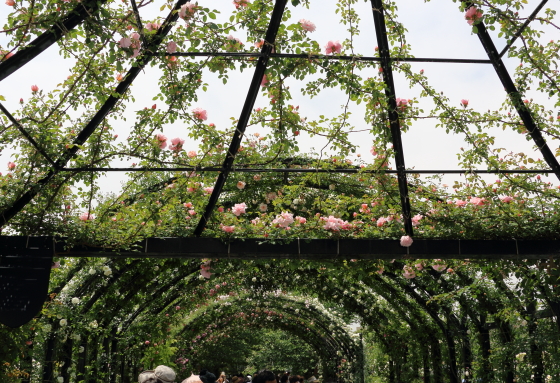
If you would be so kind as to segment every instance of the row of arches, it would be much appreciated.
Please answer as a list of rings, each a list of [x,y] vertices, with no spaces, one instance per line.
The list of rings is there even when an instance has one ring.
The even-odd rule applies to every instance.
[[[210,280],[200,276],[200,260],[114,259],[68,259],[61,268],[53,271],[49,299],[40,315],[29,324],[16,330],[1,329],[12,340],[11,347],[18,371],[32,372],[27,381],[51,382],[60,377],[65,381],[94,381],[102,376],[112,382],[133,382],[141,368],[151,368],[150,362],[167,360],[177,364],[177,369],[194,370],[210,362],[204,356],[204,349],[223,341],[235,341],[236,334],[249,329],[255,332],[274,329],[304,340],[314,351],[326,378],[362,383],[368,374],[382,374],[390,381],[423,377],[426,382],[457,382],[464,378],[477,377],[490,381],[513,382],[525,373],[538,383],[557,373],[556,348],[552,341],[558,338],[557,287],[553,283],[555,276],[540,272],[544,263],[496,262],[491,265],[449,260],[448,270],[440,273],[430,267],[431,261],[418,262],[417,276],[413,279],[403,278],[403,268],[412,266],[401,262],[268,260],[264,261],[212,260],[213,275]],[[372,348],[378,357],[370,356]]]

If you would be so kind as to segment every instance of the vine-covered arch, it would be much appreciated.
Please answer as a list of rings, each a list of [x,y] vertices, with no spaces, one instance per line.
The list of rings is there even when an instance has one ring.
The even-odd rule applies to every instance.
[[[8,169],[0,178],[0,314],[12,328],[32,320],[19,329],[0,328],[7,341],[0,354],[0,378],[38,382],[96,380],[131,383],[140,369],[158,361],[174,364],[180,356],[168,336],[182,343],[185,325],[199,332],[209,327],[209,306],[221,310],[220,324],[234,315],[233,329],[246,319],[234,316],[238,309],[258,315],[262,303],[291,305],[277,309],[291,324],[272,314],[269,325],[308,339],[317,351],[323,347],[326,370],[344,354],[348,368],[337,368],[340,379],[359,381],[361,365],[391,382],[402,380],[460,381],[463,377],[499,381],[560,379],[560,355],[550,342],[558,339],[560,307],[557,265],[560,191],[557,186],[560,170],[553,144],[560,135],[557,23],[545,0],[529,10],[523,9],[525,1],[464,1],[444,17],[458,16],[465,31],[483,47],[487,59],[414,57],[396,1],[367,0],[363,13],[357,0],[337,0],[336,8],[347,39],[341,42],[329,41],[312,21],[295,15],[314,4],[305,0],[237,0],[229,8],[180,0],[149,11],[149,2],[7,0],[1,17],[5,25],[0,38],[0,81],[8,81],[24,71],[31,60],[44,57],[50,45],[75,62],[54,89],[35,84],[26,98],[3,86],[0,97],[0,153]],[[433,76],[415,63],[491,65],[505,90],[500,105],[482,106],[432,85]],[[456,168],[427,169],[406,160],[404,138],[424,121],[434,121],[437,127],[464,138]],[[230,113],[214,92],[214,105],[202,105],[203,95],[253,69],[246,97],[229,121],[205,122]],[[147,72],[154,74],[156,104],[136,105],[131,85]],[[514,153],[495,144],[497,127],[536,145]],[[367,355],[362,356],[356,339],[333,322],[327,311],[335,311],[345,322],[359,324]],[[326,105],[317,117],[310,102],[335,89],[344,97],[342,110]],[[366,45],[358,46],[366,17],[372,28]],[[107,175],[117,173],[127,178],[119,188]],[[539,28],[553,30],[553,40],[545,40]],[[505,46],[499,53],[494,43],[503,37]],[[448,184],[446,173],[458,175]],[[335,32],[334,23],[322,28]],[[398,88],[401,79],[410,89]]]

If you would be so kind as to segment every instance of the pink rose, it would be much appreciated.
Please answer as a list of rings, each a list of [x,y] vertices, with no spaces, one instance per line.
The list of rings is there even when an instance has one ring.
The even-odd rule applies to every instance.
[[[407,279],[412,279],[416,277],[416,274],[412,267],[405,265],[403,268],[403,277]]]
[[[411,218],[413,226],[418,226],[420,221],[423,217],[422,215],[418,214]]]
[[[162,149],[166,148],[167,144],[167,137],[164,135],[160,133],[157,133],[155,137],[159,144],[158,145],[160,149]]]
[[[400,240],[400,245],[404,247],[409,247],[412,245],[413,241],[413,240],[410,236],[406,235],[408,236],[402,236]]]
[[[15,1],[13,0],[6,0],[5,4],[9,6],[13,6],[11,7],[15,6]]]
[[[482,11],[478,10],[475,6],[472,6],[468,8],[468,9],[465,13],[465,18],[470,26],[471,25],[472,25],[479,20],[482,16]]]
[[[195,13],[197,5],[198,4],[190,2],[188,3],[183,5],[180,9],[179,13],[179,17],[183,18],[184,19],[191,17]]]
[[[233,208],[232,209],[232,213],[237,216],[239,216],[242,214],[246,213],[246,209],[247,207],[245,203],[241,203],[239,204],[235,204]]]
[[[235,229],[235,226],[231,226],[221,225],[221,228],[224,232],[229,233],[233,233]]]
[[[444,262],[440,259],[435,259],[434,262],[435,262],[432,266],[433,269],[438,272],[442,272],[446,270],[447,269],[447,265],[443,263]]]
[[[207,111],[201,108],[196,108],[192,110],[192,111],[195,118],[201,120],[207,120]]]
[[[187,155],[188,155],[189,158],[195,158],[197,155],[196,151],[189,151]]]
[[[310,21],[304,19],[300,19],[302,20],[299,20],[300,25],[302,28],[304,30],[308,32],[313,32],[317,29],[316,28],[315,24]]]
[[[238,181],[236,186],[237,186],[238,189],[241,190],[245,188],[246,184],[246,183],[242,181]]]
[[[466,205],[467,203],[467,201],[459,200],[458,199],[455,203],[456,206],[461,207]]]
[[[292,213],[286,212],[282,212],[281,214],[276,216],[276,217],[272,222],[273,225],[276,225],[280,227],[287,228],[294,222],[293,215]]]
[[[171,54],[176,52],[177,50],[177,43],[173,41],[171,41],[167,44],[166,51],[167,53]]]
[[[249,3],[249,0],[233,0],[233,3],[236,9],[239,9],[241,7],[247,7]]]
[[[178,152],[181,151],[184,143],[184,140],[179,138],[174,138],[171,140],[171,144],[169,147],[170,150]]]
[[[342,46],[340,42],[339,41],[333,42],[334,41],[329,41],[325,46],[325,50],[327,55],[341,52]]]
[[[377,227],[382,227],[388,220],[388,219],[384,217],[380,217],[377,221]]]
[[[16,168],[16,164],[13,162],[8,162],[8,164],[7,165],[9,170],[14,170]]]
[[[463,98],[460,102],[462,106],[466,108],[468,106],[469,102],[469,100],[464,99]]]
[[[95,218],[90,213],[84,212],[79,217],[80,220],[83,221],[87,221],[92,220]]]
[[[397,98],[396,97],[396,102],[397,108],[401,111],[405,110],[408,105],[408,101],[409,102],[407,99]]]
[[[259,210],[262,212],[266,212],[267,210],[267,204],[263,203],[262,202],[259,206]]]
[[[267,86],[265,85],[269,82],[268,81],[266,74],[265,74],[262,79],[261,84],[262,87]]]
[[[132,43],[130,38],[124,37],[119,42],[119,46],[122,48],[128,48],[130,47]]]
[[[512,202],[514,198],[510,196],[502,196],[498,198],[504,203],[508,203]]]
[[[476,197],[472,197],[469,202],[474,205],[477,206],[483,206],[485,202],[485,199],[483,198]]]
[[[39,89],[40,88],[36,85],[32,85],[31,88],[32,92],[34,93],[38,91]]]

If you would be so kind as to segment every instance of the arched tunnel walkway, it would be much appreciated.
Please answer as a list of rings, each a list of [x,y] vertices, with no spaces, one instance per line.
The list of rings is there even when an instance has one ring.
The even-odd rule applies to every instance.
[[[432,382],[460,381],[468,370],[470,376],[486,376],[497,381],[514,382],[516,355],[525,352],[535,361],[535,366],[545,368],[547,344],[540,338],[543,328],[557,335],[557,322],[547,319],[554,312],[553,289],[545,280],[533,277],[533,286],[541,301],[538,307],[511,288],[502,272],[462,261],[449,261],[446,271],[437,272],[430,266],[438,262],[426,261],[416,266],[401,262],[341,261],[268,261],[212,260],[212,279],[202,277],[200,260],[158,259],[68,259],[65,265],[52,274],[50,301],[40,316],[20,330],[22,338],[33,344],[23,349],[29,359],[43,360],[39,380],[50,382],[59,376],[71,381],[80,378],[90,383],[102,375],[112,382],[134,382],[140,368],[149,368],[149,354],[159,349],[169,361],[190,360],[177,368],[195,369],[209,361],[201,357],[205,346],[226,336],[233,343],[237,333],[271,329],[280,330],[309,344],[317,355],[324,375],[343,381],[362,382],[365,374],[380,374],[390,381],[424,378]],[[528,277],[535,275],[533,266],[523,268],[512,262],[509,266],[517,268]],[[413,279],[404,278],[403,270],[414,266],[417,276]],[[527,317],[534,318],[524,331],[520,329]],[[491,354],[493,349],[505,352]],[[375,348],[377,356],[370,354]]]

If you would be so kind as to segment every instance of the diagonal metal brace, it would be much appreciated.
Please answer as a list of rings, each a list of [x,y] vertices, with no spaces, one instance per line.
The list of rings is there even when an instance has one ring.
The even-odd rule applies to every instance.
[[[522,96],[515,85],[498,53],[496,48],[483,22],[476,24],[478,31],[477,35],[485,50],[513,105],[520,117],[536,145],[541,152],[544,159],[556,175],[560,181],[560,165],[553,153],[547,144],[529,109],[522,100]]]
[[[175,5],[160,28],[150,41],[149,45],[145,47],[143,52],[136,60],[129,70],[124,80],[120,83],[98,111],[77,136],[70,147],[64,151],[62,155],[55,163],[55,167],[33,185],[8,208],[0,213],[0,227],[4,226],[8,221],[25,207],[51,180],[56,175],[61,171],[71,158],[75,156],[79,149],[79,146],[84,144],[120,100],[120,96],[126,92],[135,78],[144,68],[153,56],[145,53],[153,50],[158,47],[169,32],[173,26],[178,17],[178,12],[181,6],[189,1],[187,0],[179,0]]]
[[[20,132],[32,145],[51,165],[56,168],[57,166],[55,163],[42,147],[38,144],[30,134],[25,129],[11,114],[4,106],[4,105],[0,103],[0,109],[17,128]]]
[[[63,37],[66,33],[82,23],[86,18],[90,17],[98,11],[101,6],[105,4],[108,0],[99,0],[97,1],[90,1],[78,4],[63,21],[53,25],[52,29],[44,33],[31,42],[24,48],[17,52],[10,58],[0,64],[0,82],[22,67]]]
[[[396,102],[396,94],[391,65],[390,50],[387,33],[382,0],[371,0],[376,34],[381,60],[382,73],[385,84],[385,93],[387,97],[389,110],[388,111],[393,147],[395,154],[395,158],[400,198],[403,216],[403,221],[406,234],[412,237],[413,233],[413,229],[411,217],[411,211],[403,149],[401,135],[401,130]]]
[[[200,236],[211,216],[216,205],[224,185],[231,170],[237,154],[261,85],[270,55],[272,51],[285,8],[288,0],[277,0],[275,4],[260,56],[257,64],[239,120],[223,164],[224,171],[219,174],[214,188],[204,212],[194,231],[194,236]]]
[[[549,0],[543,0],[539,5],[527,19],[525,22],[515,34],[513,37],[500,53],[499,58],[503,57],[503,56],[509,49],[513,44],[521,35],[524,30],[529,24],[530,22],[534,20],[539,11],[541,10],[548,1]]]

